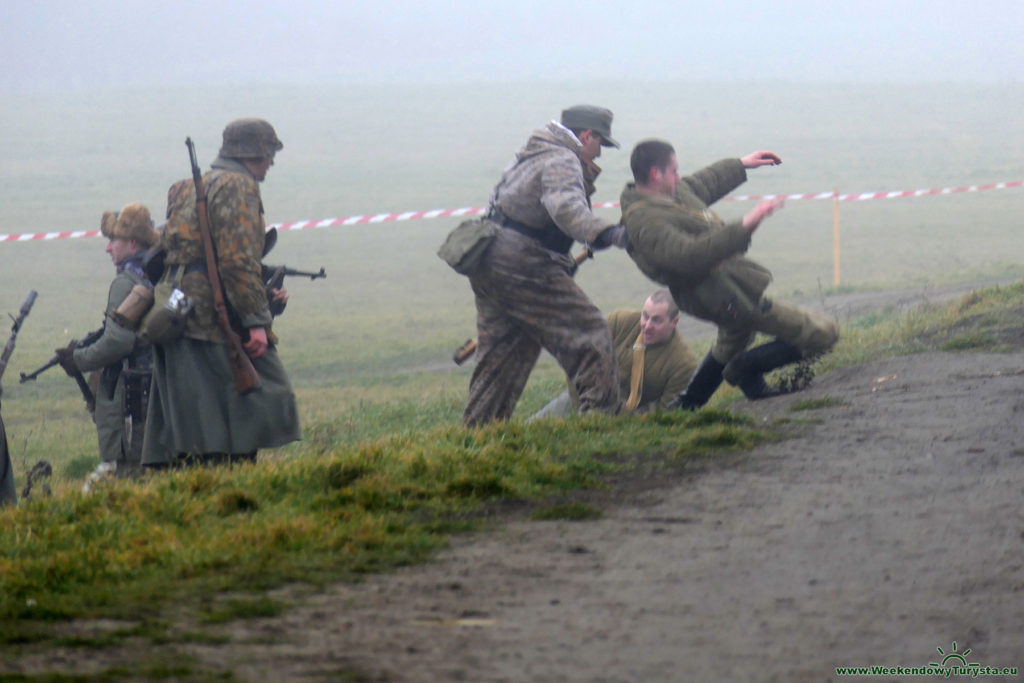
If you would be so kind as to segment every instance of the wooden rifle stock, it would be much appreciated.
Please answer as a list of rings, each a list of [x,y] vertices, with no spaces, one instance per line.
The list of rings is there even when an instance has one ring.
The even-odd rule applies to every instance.
[[[453,362],[457,365],[461,365],[477,351],[478,340],[475,338],[467,341],[454,352],[453,357]],[[593,251],[588,247],[574,257],[576,264],[579,265],[589,258],[593,258]]]
[[[456,365],[460,365],[466,361],[471,356],[475,353],[478,343],[476,338],[468,340],[461,346],[457,349],[453,355],[453,360]]]
[[[196,197],[196,206],[207,266],[207,273],[212,289],[218,324],[225,338],[230,362],[234,377],[236,391],[240,394],[245,394],[262,387],[262,381],[244,350],[240,336],[231,326],[218,269],[216,254],[209,222],[207,199],[200,169],[197,162],[194,145],[190,137],[185,140],[189,152]]]

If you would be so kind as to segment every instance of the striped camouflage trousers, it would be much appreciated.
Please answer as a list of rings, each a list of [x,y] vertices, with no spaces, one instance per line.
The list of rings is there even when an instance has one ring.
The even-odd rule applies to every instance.
[[[468,402],[462,419],[467,427],[510,417],[543,347],[557,360],[580,396],[580,412],[596,411],[615,413],[619,404],[617,370],[610,332],[604,317],[571,278],[576,266],[570,256],[545,249],[536,240],[509,229],[501,229],[491,244],[478,271],[470,279],[475,296],[478,334],[477,360],[470,384]]]

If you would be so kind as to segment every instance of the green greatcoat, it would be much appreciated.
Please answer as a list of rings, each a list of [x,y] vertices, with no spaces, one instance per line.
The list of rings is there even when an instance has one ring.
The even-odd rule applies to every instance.
[[[236,391],[226,346],[216,321],[210,284],[207,278],[192,181],[176,184],[169,195],[168,220],[160,239],[167,252],[163,280],[173,280],[195,302],[183,336],[171,343],[154,347],[153,380],[143,452],[143,465],[157,466],[174,463],[181,455],[250,454],[261,448],[277,447],[301,438],[295,395],[278,355],[269,329],[271,318],[261,277],[261,261],[265,235],[262,203],[257,182],[245,166],[233,160],[218,158],[204,178],[210,221],[225,298],[241,328],[266,326],[271,344],[264,356],[252,361],[262,381],[262,388],[241,396]]]
[[[95,409],[93,417],[97,430],[100,460],[104,462],[116,462],[123,459],[128,451],[126,439],[124,402],[124,384],[121,376],[124,359],[133,353],[146,353],[148,348],[138,341],[134,332],[114,322],[110,316],[121,304],[134,286],[145,281],[145,276],[141,268],[141,255],[129,259],[118,268],[118,273],[110,286],[105,314],[103,333],[93,344],[74,350],[74,362],[83,373],[101,371],[101,377],[95,398]]]
[[[9,454],[7,440],[2,418],[0,418],[0,448],[2,448],[2,453],[0,453],[0,507],[17,504],[17,498],[13,467]]]

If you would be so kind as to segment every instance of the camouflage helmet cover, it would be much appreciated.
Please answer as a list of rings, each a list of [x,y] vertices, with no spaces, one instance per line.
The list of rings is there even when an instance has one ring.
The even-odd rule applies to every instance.
[[[271,158],[284,147],[271,124],[263,119],[255,118],[244,118],[233,121],[226,126],[223,132],[222,146],[219,152],[220,157],[241,159],[248,158]]]
[[[109,239],[121,238],[127,240],[133,240],[143,247],[150,247],[159,240],[159,235],[156,231],[148,209],[143,205],[136,203],[126,205],[121,211],[106,211],[103,215],[101,221],[101,234]]]

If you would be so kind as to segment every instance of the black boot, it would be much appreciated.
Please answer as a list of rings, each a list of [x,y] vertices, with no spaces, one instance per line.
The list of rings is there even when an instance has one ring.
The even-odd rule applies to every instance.
[[[800,361],[803,357],[800,351],[793,345],[783,341],[776,340],[748,350],[740,354],[727,364],[722,374],[731,385],[738,386],[749,400],[756,400],[771,397],[790,392],[779,387],[769,387],[764,379],[764,374],[780,367]]]
[[[667,409],[695,410],[706,404],[722,382],[724,365],[719,363],[709,351],[691,378],[687,388],[668,404]]]

